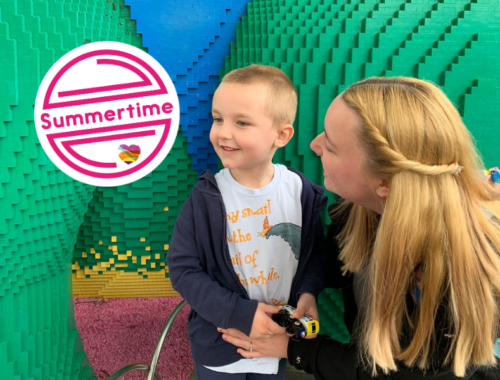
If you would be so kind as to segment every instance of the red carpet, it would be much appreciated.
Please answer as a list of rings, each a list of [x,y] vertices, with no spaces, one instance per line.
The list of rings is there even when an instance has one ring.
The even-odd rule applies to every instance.
[[[95,374],[99,380],[105,380],[112,374],[123,366],[134,363],[141,363],[149,365],[163,327],[172,311],[182,299],[178,298],[152,298],[110,299],[106,301],[102,300],[96,304],[97,299],[78,298],[74,297],[76,324],[84,344],[84,348]],[[193,370],[193,366],[187,336],[187,315],[190,307],[186,305],[177,317],[166,338],[156,370],[163,380],[187,380]],[[147,375],[143,372],[136,371],[128,374],[119,380],[146,379]]]

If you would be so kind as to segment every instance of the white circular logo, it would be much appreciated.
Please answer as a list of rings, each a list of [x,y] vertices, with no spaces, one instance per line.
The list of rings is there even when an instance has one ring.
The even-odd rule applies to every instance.
[[[44,150],[57,167],[76,180],[96,186],[119,186],[138,180],[156,168],[168,154],[175,140],[179,125],[179,104],[175,88],[169,76],[158,62],[142,50],[126,44],[115,42],[96,42],[79,47],[66,54],[53,65],[44,78],[38,91],[35,106],[35,123],[38,136]]]

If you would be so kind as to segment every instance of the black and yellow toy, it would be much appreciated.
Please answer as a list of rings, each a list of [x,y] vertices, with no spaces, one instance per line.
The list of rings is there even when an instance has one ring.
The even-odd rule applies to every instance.
[[[305,338],[305,337],[317,334],[319,331],[319,322],[305,315],[298,319],[292,317],[296,309],[288,305],[284,305],[279,313],[272,316],[273,321],[274,321],[279,325],[286,328],[286,332],[291,335],[291,339],[297,340]]]

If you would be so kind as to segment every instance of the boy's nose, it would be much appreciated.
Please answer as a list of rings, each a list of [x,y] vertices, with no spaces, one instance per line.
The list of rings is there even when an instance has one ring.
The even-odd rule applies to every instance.
[[[231,134],[230,127],[227,123],[223,122],[220,128],[218,133],[218,137],[221,139],[226,139],[226,140],[231,138]]]

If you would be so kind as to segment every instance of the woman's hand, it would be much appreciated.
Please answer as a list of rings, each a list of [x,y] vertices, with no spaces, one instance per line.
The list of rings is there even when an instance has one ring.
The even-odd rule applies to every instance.
[[[289,336],[285,334],[275,335],[270,338],[264,339],[251,339],[237,329],[229,329],[225,330],[221,329],[220,331],[223,333],[222,338],[226,341],[238,347],[237,352],[246,358],[276,357],[279,358],[287,358],[287,351],[289,339]]]
[[[304,315],[306,315],[318,321],[319,321],[319,315],[317,309],[316,299],[312,294],[308,293],[304,293],[299,296],[297,307],[293,315],[294,318],[297,319],[301,318]],[[316,333],[315,335],[307,336],[306,339],[310,339],[314,338],[318,335]]]
[[[273,337],[271,336],[281,334],[279,335],[285,334],[285,328],[279,326],[277,323],[273,321],[270,315],[279,313],[282,307],[278,306],[274,306],[259,302],[253,321],[249,337],[253,339],[263,339]]]

